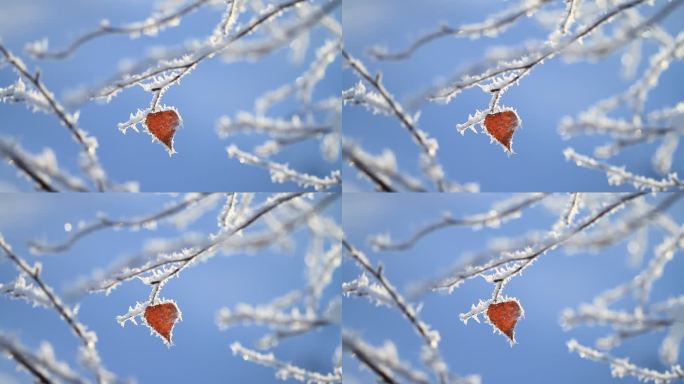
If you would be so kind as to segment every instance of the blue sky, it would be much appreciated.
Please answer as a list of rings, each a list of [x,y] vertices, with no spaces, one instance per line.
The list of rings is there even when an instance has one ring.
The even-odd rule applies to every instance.
[[[215,131],[216,120],[223,115],[233,117],[240,111],[252,111],[255,99],[268,91],[294,81],[308,66],[317,48],[331,35],[320,27],[313,31],[306,59],[298,65],[289,61],[289,49],[281,49],[259,61],[243,61],[226,63],[217,58],[205,62],[164,95],[163,103],[177,107],[185,123],[175,136],[176,155],[170,158],[161,145],[152,142],[149,134],[130,132],[124,136],[117,128],[117,123],[128,121],[130,114],[149,105],[150,96],[139,87],[128,89],[107,104],[88,103],[81,108],[80,125],[99,139],[99,156],[112,181],[138,180],[142,191],[253,191],[298,190],[295,184],[273,184],[267,171],[256,167],[243,165],[227,156],[226,147],[231,144],[248,151],[265,139],[259,135],[242,135],[220,140]],[[25,1],[1,0],[0,38],[7,47],[24,58],[30,68],[41,68],[43,82],[59,97],[80,86],[97,86],[117,73],[121,60],[147,56],[148,49],[159,46],[177,46],[192,39],[202,39],[209,35],[220,20],[222,8],[205,7],[183,18],[179,27],[166,29],[156,37],[145,36],[135,39],[122,35],[105,36],[84,45],[69,59],[54,61],[37,61],[29,59],[23,52],[24,44],[48,37],[51,48],[61,48],[81,34],[97,27],[102,19],[108,19],[113,26],[143,20],[153,11],[155,2],[138,0],[87,2],[72,0],[56,2],[47,0]],[[78,173],[77,155],[78,147],[54,116],[33,113],[20,105],[0,104],[1,133],[16,138],[30,152],[38,152],[48,146],[55,150],[60,164],[74,173]],[[339,167],[339,163],[323,161],[317,141],[309,141],[291,147],[274,157],[275,161],[289,163],[294,169],[323,177]],[[341,78],[339,61],[332,64],[325,79],[315,89],[314,100],[339,95]],[[1,190],[31,190],[32,186],[17,176],[14,168],[4,165],[0,169]],[[16,74],[7,67],[0,69],[0,87],[8,86],[16,80]],[[296,106],[293,101],[278,106],[271,111],[273,117],[288,116]],[[252,17],[248,11],[240,20],[243,24]],[[340,18],[342,11],[338,9],[335,17]]]
[[[441,334],[440,350],[451,370],[460,375],[479,373],[484,383],[606,383],[610,382],[637,383],[635,378],[619,380],[611,377],[608,365],[581,359],[567,350],[565,342],[574,337],[581,343],[591,346],[597,338],[611,333],[607,327],[581,327],[565,332],[558,323],[562,310],[590,301],[602,291],[630,280],[640,270],[627,266],[626,242],[621,242],[603,251],[567,254],[563,251],[552,251],[540,258],[520,276],[505,286],[504,295],[519,298],[526,315],[517,323],[515,331],[517,344],[511,348],[504,337],[493,333],[490,325],[471,321],[465,326],[458,315],[469,310],[474,303],[491,296],[491,285],[480,278],[468,280],[450,295],[438,293],[428,294],[418,302],[422,305],[421,318]],[[385,276],[402,292],[412,285],[443,274],[458,263],[461,255],[486,249],[488,240],[525,234],[529,231],[549,229],[557,219],[541,206],[537,205],[523,214],[522,218],[505,223],[500,228],[476,230],[462,227],[454,227],[426,236],[411,251],[374,253],[366,243],[369,236],[387,232],[396,240],[405,239],[418,228],[441,217],[443,212],[449,212],[456,218],[487,212],[493,203],[510,195],[486,193],[481,194],[348,194],[343,197],[343,223],[347,240],[366,253],[374,265],[383,263]],[[344,298],[344,327],[358,332],[371,344],[380,345],[386,340],[392,340],[397,346],[400,357],[415,367],[422,367],[420,359],[421,340],[396,309],[374,305],[361,298]],[[656,353],[665,333],[656,333],[632,339],[612,351],[617,356],[627,356],[636,364],[663,370]],[[684,263],[680,251],[668,266],[664,275],[654,286],[652,301],[657,302],[681,294],[684,290],[681,274]],[[345,354],[344,372],[350,383],[366,383],[372,380],[368,370],[359,370],[357,362]],[[346,256],[342,268],[343,281],[349,281],[360,275],[360,269]],[[661,242],[662,233],[651,230],[647,258],[651,256],[653,247]],[[680,200],[669,213],[680,224],[684,213],[684,205]]]
[[[508,156],[498,144],[491,144],[486,134],[468,132],[462,137],[456,130],[456,125],[465,122],[470,114],[487,107],[490,97],[478,88],[466,90],[447,105],[425,104],[418,125],[441,143],[438,156],[450,178],[459,182],[479,182],[482,191],[492,192],[529,191],[593,191],[624,190],[632,187],[611,188],[601,172],[579,168],[564,159],[562,150],[570,145],[581,153],[590,155],[597,144],[606,142],[606,136],[579,137],[564,141],[556,131],[563,116],[575,116],[599,100],[624,91],[632,83],[620,76],[620,51],[604,60],[595,62],[567,63],[557,57],[536,68],[503,96],[502,104],[516,108],[522,120],[522,126],[517,130],[513,139],[514,155]],[[364,53],[368,48],[379,45],[395,50],[403,49],[418,36],[443,24],[454,26],[483,21],[488,16],[512,6],[517,2],[465,0],[456,2],[447,0],[426,0],[418,2],[403,0],[345,0],[343,5],[345,48],[364,62],[371,72],[382,72],[385,87],[405,104],[440,79],[447,79],[468,65],[479,61],[487,50],[495,46],[515,47],[531,39],[544,39],[548,33],[535,21],[526,18],[494,39],[443,38],[424,46],[409,59],[400,61],[376,61]],[[400,169],[414,175],[420,175],[417,147],[405,130],[394,118],[370,113],[363,108],[349,106],[344,108],[344,133],[355,140],[371,153],[378,154],[385,148],[394,149]],[[664,74],[647,104],[647,110],[676,104],[682,97],[681,86],[684,73],[681,63],[674,63]],[[629,149],[609,161],[613,164],[624,165],[634,172],[660,178],[651,168],[651,158],[657,142]],[[368,182],[357,179],[357,172],[346,164],[343,169],[345,189],[351,191],[371,191]],[[684,10],[680,8],[664,22],[666,29],[674,34],[681,30]],[[673,170],[683,174],[684,152],[680,147],[675,155]],[[353,86],[359,79],[351,70],[345,70],[343,76],[344,89]],[[655,51],[654,45],[645,45],[638,75],[648,64],[647,58]]]
[[[221,332],[215,324],[216,313],[220,307],[233,308],[237,303],[264,304],[281,295],[306,285],[304,257],[307,245],[307,231],[299,231],[294,236],[296,246],[291,253],[268,249],[252,254],[239,253],[228,256],[219,255],[187,270],[164,287],[162,297],[175,299],[183,314],[183,319],[174,329],[174,347],[168,348],[144,326],[129,323],[123,328],[116,322],[116,316],[126,313],[129,306],[148,298],[149,288],[135,279],[120,286],[109,295],[94,294],[83,297],[78,318],[99,335],[98,349],[107,368],[123,378],[135,378],[141,383],[166,382],[197,382],[208,383],[243,382],[262,383],[277,382],[272,369],[246,362],[231,353],[230,344],[237,340],[248,348],[269,331],[264,326],[236,327]],[[120,257],[136,253],[151,238],[179,236],[179,231],[170,225],[160,224],[156,231],[103,231],[86,237],[67,253],[42,256],[31,256],[25,244],[30,240],[58,241],[67,238],[63,224],[69,222],[75,227],[79,220],[91,221],[99,211],[114,217],[130,217],[156,211],[165,204],[178,199],[165,194],[92,194],[85,196],[74,194],[38,194],[8,195],[0,195],[0,231],[17,252],[32,262],[39,260],[43,263],[43,279],[62,295],[80,276],[89,275],[97,268],[104,268]],[[78,343],[68,328],[52,310],[32,307],[26,303],[2,297],[0,301],[0,330],[17,334],[25,345],[33,349],[43,340],[51,341],[58,357],[77,368],[76,355]],[[339,327],[333,326],[285,341],[273,350],[278,357],[309,369],[328,372],[333,370],[332,356],[339,343]],[[218,207],[180,233],[193,231],[204,233],[215,231]],[[19,382],[28,382],[28,375],[15,371],[15,363],[5,358],[0,360],[0,383],[13,377]],[[15,267],[3,256],[0,260],[0,282],[10,282],[17,275]],[[340,278],[337,273],[332,283],[324,293],[323,303],[339,294]],[[325,212],[339,221],[340,205],[338,201]]]

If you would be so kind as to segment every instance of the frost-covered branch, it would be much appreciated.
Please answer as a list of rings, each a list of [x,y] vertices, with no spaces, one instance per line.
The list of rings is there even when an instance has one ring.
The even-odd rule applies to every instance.
[[[393,377],[395,375],[400,376],[412,383],[426,384],[430,383],[429,377],[426,373],[411,367],[408,362],[400,360],[396,345],[387,339],[382,347],[376,347],[367,343],[359,336],[349,331],[345,330],[342,336],[342,342],[344,350],[351,354],[369,369],[374,372],[377,377],[386,383],[398,383],[399,381]]]
[[[37,352],[34,352],[29,350],[14,337],[0,332],[0,350],[35,378],[39,383],[46,384],[61,382],[76,384],[84,384],[90,382],[83,378],[64,362],[57,360],[52,345],[47,342],[42,342]]]
[[[468,226],[477,228],[482,226],[493,227],[498,227],[504,222],[508,220],[520,217],[522,215],[522,211],[545,198],[548,194],[538,193],[533,194],[517,196],[509,200],[500,202],[495,205],[486,213],[473,215],[462,218],[453,218],[449,213],[445,213],[442,219],[426,225],[410,236],[408,240],[397,242],[392,242],[388,235],[378,235],[370,238],[369,243],[377,250],[391,250],[395,251],[408,249],[412,247],[420,240],[427,235],[440,230],[454,226]]]
[[[306,204],[300,200],[306,193],[290,193],[288,194],[276,194],[257,207],[248,209],[235,219],[231,226],[185,247],[155,254],[151,259],[143,260],[141,264],[118,263],[116,268],[105,276],[97,274],[91,280],[80,284],[81,288],[93,292],[101,291],[109,292],[122,283],[134,279],[139,279],[151,288],[150,294],[148,299],[129,308],[128,312],[116,318],[122,326],[129,320],[135,323],[135,318],[142,316],[146,308],[159,302],[161,290],[168,281],[177,276],[185,269],[207,260],[220,253],[252,252],[285,240],[293,230],[315,218],[326,207],[337,199],[338,195],[333,194],[324,196],[314,204]],[[256,232],[245,233],[244,231],[259,221],[263,221],[267,229]],[[273,215],[278,211],[283,217],[278,219]],[[294,211],[286,214],[288,208]]]
[[[333,171],[330,175],[323,178],[293,170],[287,165],[263,159],[253,154],[240,150],[236,145],[231,145],[226,149],[230,157],[236,157],[240,162],[260,166],[270,171],[272,182],[281,183],[288,181],[292,181],[303,187],[311,187],[317,190],[322,190],[331,188],[341,184],[340,171]]]
[[[53,93],[47,89],[41,80],[40,71],[32,75],[23,61],[18,57],[13,54],[2,44],[0,44],[0,51],[4,56],[5,60],[10,64],[21,77],[31,83],[35,88],[36,92],[31,94],[34,101],[29,105],[42,111],[55,114],[60,121],[69,131],[75,140],[82,148],[85,153],[94,155],[96,144],[89,138],[85,132],[77,128],[76,123],[78,119],[78,114],[70,114],[64,108],[54,97]],[[18,83],[15,92],[19,90],[22,83]]]
[[[289,363],[277,359],[273,353],[263,354],[247,348],[236,342],[230,345],[234,354],[242,356],[245,360],[276,369],[276,377],[281,380],[285,380],[294,379],[302,382],[309,383],[323,384],[330,383],[338,383],[342,381],[342,375],[341,370],[337,370],[333,373],[324,374],[307,370]]]
[[[498,47],[490,51],[483,60],[468,66],[446,81],[442,81],[419,96],[414,108],[426,101],[448,103],[465,90],[478,87],[490,97],[489,105],[474,111],[456,127],[462,135],[468,128],[477,133],[475,127],[479,125],[482,131],[503,144],[511,152],[510,142],[514,131],[520,124],[520,118],[514,108],[501,105],[506,91],[521,84],[521,80],[539,66],[561,56],[574,60],[592,61],[603,58],[624,46],[630,47],[622,56],[623,72],[632,74],[638,69],[643,44],[651,42],[661,49],[650,57],[650,66],[630,90],[631,95],[624,95],[599,102],[583,115],[578,125],[567,119],[561,127],[561,134],[565,136],[598,132],[613,135],[613,142],[596,149],[598,156],[608,157],[627,147],[655,140],[662,140],[662,144],[653,157],[654,166],[661,175],[670,173],[672,158],[682,132],[681,128],[666,121],[665,125],[644,121],[643,107],[649,90],[656,85],[660,76],[672,62],[682,60],[681,41],[683,34],[673,37],[660,24],[677,11],[684,2],[680,0],[657,3],[640,0],[629,0],[598,3],[578,0],[566,0],[563,9],[557,9],[557,3],[540,0],[522,0],[500,14],[492,16],[483,23],[459,27],[441,26],[417,38],[403,51],[391,52],[375,47],[369,53],[377,59],[393,60],[408,59],[416,50],[433,41],[448,36],[477,38],[481,36],[494,36],[527,17],[534,19],[550,32],[543,41],[522,42],[519,47]],[[359,90],[358,85],[355,92],[348,91],[348,102],[364,104],[379,112],[387,109],[385,104]],[[609,120],[605,114],[623,104],[634,111],[628,120]],[[494,122],[495,114],[508,111],[515,113],[515,121],[503,129]],[[614,131],[615,121],[628,130]],[[489,125],[486,118],[492,119]]]
[[[296,305],[305,297],[300,294],[294,297],[290,296],[299,292],[294,292],[284,297],[292,302],[282,303],[282,297],[267,305],[254,306],[244,303],[239,304],[232,310],[226,307],[219,309],[216,322],[220,330],[224,330],[239,325],[261,325],[266,326],[273,330],[274,334],[265,336],[257,343],[260,348],[271,348],[278,344],[282,339],[310,332],[322,327],[338,324],[340,319],[336,318],[339,313],[339,308],[327,308],[325,313],[317,313],[308,309],[303,312]],[[330,303],[335,306],[339,306],[339,304]]]
[[[413,55],[418,49],[427,44],[438,39],[451,36],[458,37],[478,38],[482,36],[490,37],[494,37],[503,32],[523,17],[530,17],[537,10],[551,0],[526,0],[508,10],[504,11],[500,14],[492,16],[483,22],[455,27],[447,25],[442,25],[435,30],[427,33],[421,36],[414,41],[404,50],[393,52],[387,52],[387,49],[383,47],[374,47],[370,49],[368,53],[375,58],[381,60],[400,60],[407,59]]]
[[[173,221],[175,220],[178,226],[186,226],[188,220],[201,216],[204,210],[212,208],[216,201],[216,196],[208,193],[198,193],[196,194],[189,194],[181,201],[162,210],[139,218],[123,219],[112,219],[105,216],[99,217],[97,221],[91,223],[79,225],[78,229],[72,233],[70,237],[64,242],[53,244],[48,244],[32,241],[30,244],[32,252],[43,253],[50,253],[63,252],[68,250],[77,242],[81,239],[93,233],[109,228],[131,228],[136,229],[142,227],[150,229],[156,228],[159,222],[164,220]]]
[[[396,290],[384,275],[382,266],[376,268],[371,265],[369,260],[365,255],[355,248],[344,238],[343,243],[348,253],[364,270],[375,278],[381,285],[394,304],[407,319],[416,330],[419,336],[424,340],[425,344],[431,348],[437,348],[439,341],[439,336],[417,317],[417,313]]]
[[[24,62],[8,50],[1,42],[0,50],[5,60],[20,76],[16,84],[9,89],[2,89],[0,101],[21,101],[34,110],[55,115],[63,126],[67,129],[72,137],[81,148],[80,165],[83,172],[94,184],[98,191],[103,191],[107,189],[137,190],[137,186],[131,183],[121,186],[113,185],[107,180],[106,175],[97,157],[96,151],[98,146],[97,139],[91,136],[78,126],[79,112],[69,113],[55,97],[53,93],[45,86],[38,71],[32,74]],[[35,175],[30,177],[41,185],[41,188],[48,187],[37,180],[34,176],[41,173],[40,169],[32,170],[25,168],[31,165],[24,162],[16,162],[14,158],[7,156],[17,153],[12,151],[3,150],[3,154],[21,170],[25,173]],[[28,81],[33,89],[27,90],[25,84],[22,79]],[[55,164],[50,165],[56,169]]]
[[[108,20],[101,20],[100,27],[78,37],[64,48],[59,50],[49,51],[47,38],[26,45],[26,51],[36,58],[43,59],[63,59],[69,57],[82,45],[94,39],[108,35],[117,34],[123,34],[128,35],[133,38],[143,35],[147,35],[154,36],[164,29],[179,25],[182,17],[193,12],[206,4],[211,2],[211,0],[195,0],[174,9],[161,9],[143,21],[128,24],[120,26],[112,26]],[[229,1],[234,4],[234,0]]]
[[[70,191],[85,192],[88,190],[84,181],[59,168],[56,156],[53,150],[49,148],[45,148],[42,153],[36,154],[29,153],[16,142],[0,138],[0,154],[4,157],[20,172],[33,182],[38,190],[46,192],[58,192],[63,188]]]
[[[359,155],[360,153],[367,154],[360,149],[354,146],[343,147],[343,155],[347,161],[374,184],[376,185],[376,190],[383,192],[396,192],[382,176],[372,170],[370,164],[361,160]]]
[[[372,76],[368,70],[362,62],[354,57],[344,49],[342,49],[342,54],[346,62],[361,79],[373,87],[378,93],[381,104],[386,106],[387,113],[392,115],[397,118],[400,122],[408,131],[423,153],[424,165],[424,170],[427,177],[436,184],[439,191],[444,191],[448,188],[448,183],[445,179],[441,166],[437,163],[436,154],[438,147],[438,143],[415,125],[417,119],[408,115],[403,108],[392,96],[383,85],[380,73]]]
[[[640,367],[632,363],[626,358],[619,358],[583,345],[572,338],[567,344],[569,350],[576,353],[583,358],[596,361],[608,363],[611,369],[611,374],[615,377],[621,378],[627,376],[633,376],[644,382],[664,383],[668,383],[674,380],[684,380],[684,371],[680,365],[673,365],[668,371],[658,371],[646,368]]]
[[[561,124],[560,132],[566,139],[576,135],[604,134],[610,136],[612,141],[594,149],[595,157],[606,158],[611,157],[626,148],[649,143],[655,140],[660,140],[661,144],[652,156],[653,167],[656,172],[667,177],[661,180],[629,172],[623,167],[614,166],[585,155],[580,155],[571,148],[564,150],[566,159],[574,161],[578,166],[602,171],[607,174],[610,185],[632,183],[636,188],[658,190],[681,188],[684,184],[672,170],[673,158],[684,130],[681,125],[681,111],[676,107],[665,107],[646,114],[644,110],[648,95],[658,84],[659,79],[672,62],[681,60],[684,55],[684,32],[674,37],[665,38],[659,51],[651,57],[649,66],[644,72],[641,78],[634,82],[625,92],[600,101],[574,119],[566,117]],[[608,116],[623,107],[631,109],[631,114],[627,119]],[[680,5],[676,2],[671,2],[669,6]]]
[[[98,287],[92,287],[91,291],[109,291],[125,281],[151,274],[142,280],[151,285],[154,289],[178,274],[181,270],[202,258],[214,255],[218,247],[256,222],[272,211],[284,204],[305,194],[303,193],[292,193],[288,194],[277,195],[252,212],[246,212],[245,216],[237,217],[235,223],[228,231],[208,240],[204,240],[192,247],[185,247],[179,250],[158,254],[154,259],[146,261],[143,265],[134,267],[124,266],[116,273],[109,276],[105,279],[100,278]]]
[[[481,277],[489,284],[491,294],[486,294],[458,316],[465,323],[472,319],[478,322],[482,319],[514,342],[514,328],[517,321],[524,316],[521,300],[504,295],[506,284],[515,278],[520,280],[520,274],[543,255],[556,255],[560,252],[605,252],[607,247],[624,244],[632,266],[639,265],[632,261],[633,253],[642,253],[648,242],[642,233],[664,234],[662,241],[653,246],[653,256],[635,276],[626,282],[599,294],[587,304],[563,311],[561,324],[566,330],[581,326],[600,326],[609,328],[609,333],[595,342],[599,350],[612,348],[647,334],[664,334],[658,353],[665,369],[660,372],[677,372],[681,344],[684,339],[684,328],[681,317],[684,312],[684,300],[681,292],[671,291],[668,299],[662,300],[663,291],[656,291],[660,277],[677,278],[674,261],[684,247],[684,226],[677,216],[684,193],[678,192],[655,194],[636,192],[623,194],[577,193],[514,196],[499,201],[491,211],[492,215],[536,197],[536,208],[522,208],[517,227],[524,227],[530,215],[536,218],[538,210],[552,214],[553,218],[540,230],[529,229],[512,237],[490,237],[482,252],[457,251],[466,258],[454,269],[438,279],[430,279],[408,287],[407,300],[418,301],[426,294],[438,290],[452,291],[467,280]],[[343,283],[343,293],[349,297],[363,297],[376,305],[393,308],[397,306],[392,294],[375,275],[384,276],[382,268],[375,269],[366,256],[357,251],[355,261],[363,267],[363,273]],[[382,357],[392,356],[386,351],[363,350],[357,346],[354,355],[380,378],[390,377],[391,382],[413,382],[383,363]],[[483,228],[488,233],[497,233],[498,226],[490,226],[485,213],[477,220],[462,224],[467,228]],[[451,237],[442,244],[437,244],[430,250],[461,248],[462,238]],[[624,363],[630,372],[616,375],[621,377],[639,372],[655,373],[650,366],[640,371]],[[418,253],[416,263],[430,263],[423,253]],[[420,204],[412,205],[403,200],[402,209],[414,209]],[[674,290],[671,280],[658,286]],[[451,310],[439,314],[429,311],[439,317],[450,316]],[[380,237],[381,244],[394,244],[387,238]],[[658,296],[662,301],[654,303],[649,298]],[[662,382],[666,382],[665,376],[659,376]],[[430,242],[430,236],[421,240]]]
[[[378,283],[371,282],[367,274],[364,272],[355,279],[343,283],[342,288],[342,293],[346,296],[364,297],[378,305],[382,305],[390,307],[394,305],[393,299],[382,285]]]
[[[280,152],[283,148],[311,140],[320,140],[320,152],[324,160],[332,162],[339,158],[339,146],[341,111],[341,103],[338,97],[331,97],[318,101],[313,101],[313,94],[316,87],[325,78],[330,66],[337,58],[340,47],[340,36],[335,35],[333,39],[328,40],[317,49],[315,57],[308,69],[293,81],[265,93],[254,102],[254,112],[240,111],[234,119],[227,116],[219,118],[216,129],[219,137],[226,138],[238,134],[257,134],[267,136],[265,140],[256,147],[253,154],[238,150],[233,144],[228,148],[229,154],[243,163],[261,166],[270,170],[273,182],[293,181],[303,187],[312,187],[318,190],[336,186],[335,175],[323,178],[302,174],[289,169],[286,165],[271,161],[269,157]],[[298,106],[296,111],[288,118],[267,116],[269,109],[276,104],[295,98]]]
[[[255,306],[244,303],[238,304],[233,310],[223,306],[219,311],[215,320],[220,330],[225,330],[238,325],[247,326],[256,325],[267,326],[274,333],[265,335],[257,342],[257,346],[262,349],[270,349],[279,344],[281,340],[309,333],[323,327],[338,325],[341,321],[340,303],[337,297],[332,298],[323,310],[309,305],[309,296],[315,293],[310,286],[303,290],[295,290],[277,298],[268,304]],[[315,277],[326,281],[317,289],[323,290],[328,286],[331,280],[324,277],[327,273],[331,274],[339,265],[339,254],[335,259],[334,266],[328,271],[323,271]]]
[[[433,371],[436,377],[442,384],[449,383],[451,374],[448,372],[447,367],[439,353],[438,347],[440,339],[440,334],[435,330],[431,329],[429,325],[419,319],[417,310],[410,304],[406,300],[396,289],[385,276],[382,266],[373,267],[367,256],[350,244],[346,239],[342,239],[343,244],[348,254],[364,271],[372,276],[380,285],[391,302],[407,320],[421,338],[425,346],[424,355],[425,362]]]
[[[254,305],[242,303],[231,309],[224,307],[219,310],[216,317],[217,326],[222,330],[237,326],[265,326],[272,332],[261,337],[255,344],[261,349],[270,349],[276,346],[284,339],[311,333],[323,327],[338,327],[341,323],[341,303],[335,286],[332,294],[324,305],[319,305],[325,290],[332,286],[333,275],[341,263],[341,230],[334,221],[317,214],[309,215],[306,221],[310,234],[307,252],[303,260],[306,266],[306,286],[286,293],[273,299],[268,304]],[[236,341],[231,346],[234,354],[241,355],[245,360],[271,367],[276,370],[276,377],[283,380],[291,378],[307,382],[338,382],[342,380],[340,362],[335,363],[334,373],[324,374],[309,371],[291,364],[281,362],[271,353],[260,353],[244,347]],[[309,204],[298,204],[298,209],[309,209]]]
[[[420,179],[401,173],[398,169],[396,158],[394,154],[391,150],[387,149],[380,154],[375,156],[367,152],[359,145],[349,140],[344,139],[342,145],[342,151],[345,160],[358,170],[364,176],[376,185],[378,191],[387,192],[396,192],[399,187],[404,188],[409,191],[416,192],[427,192]]]
[[[458,76],[458,80],[450,81],[449,85],[440,87],[437,91],[432,93],[431,99],[440,101],[448,102],[462,91],[469,88],[480,85],[485,92],[499,91],[504,90],[517,83],[535,67],[552,58],[577,42],[583,40],[606,24],[615,20],[616,16],[640,5],[646,0],[631,0],[616,5],[603,14],[590,21],[570,37],[557,41],[550,40],[540,45],[537,53],[522,56],[516,59],[496,62],[490,67],[482,71],[479,66]],[[670,2],[676,6],[681,5],[682,0]]]
[[[238,115],[235,121],[225,116],[220,119],[217,125],[217,130],[220,137],[228,137],[237,133],[267,133],[278,139],[281,144],[297,140],[297,141],[315,137],[325,134],[329,134],[333,132],[333,126],[317,125],[308,125],[304,123],[296,116],[288,120],[254,116],[249,113],[243,112]]]
[[[668,190],[674,188],[680,188],[684,187],[684,181],[680,180],[676,173],[671,173],[665,178],[659,180],[629,172],[625,167],[614,166],[597,160],[588,156],[583,155],[576,152],[571,148],[566,148],[563,153],[566,159],[570,161],[574,161],[576,165],[587,168],[600,170],[606,173],[607,178],[610,185],[620,185],[628,183],[641,190],[650,190],[654,192]]]
[[[661,344],[659,353],[662,363],[672,367],[671,372],[678,372],[676,364],[679,358],[679,348],[684,338],[684,328],[682,321],[682,306],[680,301],[676,298],[649,305],[650,294],[654,283],[662,277],[667,266],[674,256],[684,248],[684,226],[680,224],[677,233],[667,237],[658,245],[654,247],[654,256],[643,270],[628,282],[607,290],[596,296],[590,304],[583,304],[577,309],[565,309],[561,319],[562,326],[568,330],[576,327],[600,325],[611,327],[613,333],[598,339],[595,344],[601,349],[611,349],[621,344],[626,340],[656,331],[666,330],[667,334]],[[578,352],[582,357],[610,363],[613,376],[633,375],[645,380],[649,379],[659,382],[666,382],[672,379],[666,379],[667,373],[660,374],[656,371],[635,367],[628,363],[627,359],[615,359],[604,353],[579,345],[576,341],[572,340],[567,343],[571,350]],[[637,300],[633,309],[624,308],[612,309],[611,305],[621,300],[626,300],[633,297]]]
[[[251,34],[262,25],[281,15],[285,11],[294,7],[306,0],[290,0],[267,9],[238,31],[224,37],[218,42],[211,38],[200,47],[193,47],[194,50],[181,53],[163,60],[134,64],[129,72],[123,74],[98,91],[91,93],[89,97],[109,99],[124,89],[137,85],[145,81],[150,81],[144,88],[153,93],[162,90],[166,90],[172,85],[176,83],[189,73],[205,60],[212,58],[218,53],[240,39]]]
[[[75,311],[71,308],[67,307],[59,297],[42,279],[41,274],[42,265],[38,262],[32,266],[24,259],[14,253],[11,247],[0,234],[0,246],[8,259],[12,261],[17,267],[21,275],[30,279],[36,287],[29,287],[32,293],[26,298],[39,298],[39,300],[33,302],[43,306],[48,301],[51,308],[55,310],[60,317],[71,329],[82,345],[79,352],[83,364],[96,375],[98,383],[106,383],[114,381],[116,379],[114,375],[103,367],[98,352],[96,348],[97,336],[94,331],[89,331],[86,326],[77,320]]]
[[[514,252],[504,254],[500,257],[477,266],[470,266],[441,281],[432,288],[436,290],[447,290],[452,291],[465,280],[490,272],[485,278],[493,284],[504,283],[532,264],[539,257],[554,249],[616,211],[623,208],[625,204],[643,196],[643,191],[619,196],[596,212],[589,215],[575,226],[559,234],[553,233],[545,240],[536,245],[527,247]],[[668,199],[664,205],[663,210],[674,202]],[[677,199],[683,196],[677,195]]]
[[[658,224],[659,218],[667,218],[666,213],[668,208],[679,199],[678,195],[672,195],[660,204],[653,206],[640,200],[636,201],[632,209],[619,217],[617,220],[609,221],[608,219],[599,224],[602,229],[611,228],[611,231],[599,230],[579,234],[565,244],[567,250],[584,249],[600,250],[612,245],[625,239],[636,232],[642,231],[651,224]],[[674,232],[667,230],[675,236],[679,231],[677,227]]]

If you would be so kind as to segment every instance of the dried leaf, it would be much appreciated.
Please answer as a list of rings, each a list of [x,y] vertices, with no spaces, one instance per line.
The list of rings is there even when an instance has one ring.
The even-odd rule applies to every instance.
[[[164,339],[165,339],[167,344],[171,344],[173,327],[180,316],[180,311],[174,302],[169,301],[154,305],[149,306],[145,309],[144,316],[145,320],[148,326],[152,329]]]
[[[487,310],[487,315],[491,323],[504,334],[509,338],[511,342],[515,342],[514,331],[515,326],[522,313],[522,309],[516,300],[512,300],[490,304]]]
[[[518,116],[514,110],[506,110],[497,113],[489,114],[485,117],[484,126],[489,134],[500,143],[501,143],[508,152],[512,151],[511,144],[512,146],[512,137],[520,121]]]
[[[180,118],[176,111],[172,109],[156,112],[148,113],[145,119],[145,124],[149,132],[162,143],[166,146],[171,153],[174,153],[173,142],[173,138],[177,129],[180,124]]]

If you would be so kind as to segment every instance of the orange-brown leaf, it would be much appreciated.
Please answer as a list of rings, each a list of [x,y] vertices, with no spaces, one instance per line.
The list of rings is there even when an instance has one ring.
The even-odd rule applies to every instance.
[[[500,112],[489,114],[485,117],[484,125],[488,133],[502,145],[509,152],[511,153],[512,137],[519,124],[519,119],[517,114],[512,110],[506,110]]]
[[[522,313],[522,310],[519,304],[516,300],[511,300],[502,302],[490,304],[487,310],[487,315],[491,323],[511,340],[512,342],[515,341],[514,336],[514,329],[517,322]]]
[[[144,314],[146,322],[153,330],[166,340],[166,341],[170,345],[172,337],[172,331],[175,324],[179,317],[180,313],[175,303],[171,302],[165,302],[159,304],[146,307]]]
[[[156,112],[148,113],[145,120],[146,126],[150,133],[166,146],[173,153],[173,138],[180,123],[180,118],[176,111],[172,109]]]

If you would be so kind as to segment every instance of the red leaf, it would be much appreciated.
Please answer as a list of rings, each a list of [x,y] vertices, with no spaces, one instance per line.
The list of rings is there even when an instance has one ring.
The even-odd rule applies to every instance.
[[[487,315],[491,323],[510,339],[511,343],[515,341],[514,336],[514,329],[517,322],[522,313],[522,309],[516,300],[511,300],[488,305]]]
[[[485,117],[484,124],[488,133],[500,143],[501,143],[508,152],[511,152],[512,137],[519,124],[519,118],[515,111],[511,110],[507,110],[490,114]]]
[[[145,320],[148,326],[165,339],[167,344],[171,344],[172,334],[172,330],[179,317],[180,313],[175,303],[170,301],[146,307],[144,314]]]
[[[145,122],[148,131],[168,148],[170,152],[174,153],[173,144],[173,138],[177,129],[180,124],[180,118],[176,111],[172,109],[156,112],[148,113],[146,117]]]

